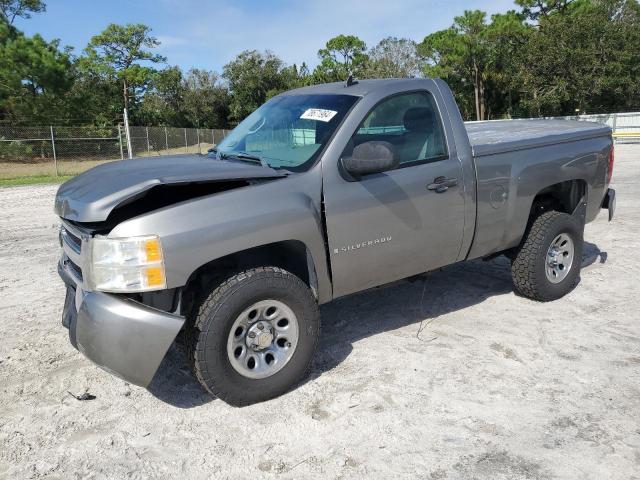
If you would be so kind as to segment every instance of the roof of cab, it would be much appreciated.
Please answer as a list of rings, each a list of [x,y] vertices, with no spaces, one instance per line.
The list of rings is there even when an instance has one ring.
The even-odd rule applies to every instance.
[[[347,87],[346,82],[337,82],[314,85],[291,90],[283,93],[283,95],[329,94],[336,94],[360,96],[364,96],[374,91],[385,89],[391,86],[397,87],[403,85],[410,86],[424,81],[424,79],[410,78],[392,78],[388,79],[375,79],[355,80],[353,84]]]

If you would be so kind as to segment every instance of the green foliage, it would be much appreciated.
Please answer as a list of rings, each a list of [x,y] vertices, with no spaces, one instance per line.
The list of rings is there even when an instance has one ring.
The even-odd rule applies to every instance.
[[[67,103],[66,93],[69,89],[73,81],[72,61],[68,52],[60,51],[58,41],[47,42],[38,35],[27,37],[6,22],[0,20],[0,114],[6,117],[28,115],[36,119],[46,118],[53,107],[65,110]]]
[[[532,20],[537,20],[541,17],[547,17],[552,14],[557,13],[565,13],[567,8],[574,0],[515,0],[515,3],[522,8],[522,13],[528,18]]]
[[[185,92],[182,107],[185,116],[189,124],[196,127],[214,128],[227,125],[227,120],[230,112],[229,107],[231,98],[228,90],[221,82],[219,77],[216,73],[192,68],[188,73],[183,83]]]
[[[522,101],[524,110],[534,115],[551,115],[570,114],[576,111],[611,111],[637,108],[640,103],[640,7],[635,0],[608,0],[592,1],[576,0],[563,10],[540,17],[538,27],[522,53],[522,64],[528,66],[520,71],[524,95]]]
[[[452,27],[427,36],[417,49],[426,59],[425,74],[444,78],[451,86],[466,118],[495,118],[517,116],[571,115],[577,111],[610,111],[636,109],[640,106],[640,7],[636,0],[516,0],[523,10],[494,16],[487,23],[483,11],[467,12],[461,17],[456,17]]]
[[[392,78],[415,77],[420,75],[423,63],[417,52],[417,44],[412,40],[403,38],[399,39],[395,37],[388,37],[380,41],[380,42],[368,52],[369,62],[366,72],[366,76],[370,78]]]
[[[325,48],[318,50],[318,55],[320,63],[313,72],[314,83],[322,83],[340,81],[345,81],[351,73],[356,77],[363,77],[365,73],[368,60],[366,53],[366,43],[354,35],[339,35],[327,41]]]
[[[359,78],[430,76],[442,78],[451,86],[465,119],[572,114],[577,111],[621,111],[640,108],[640,6],[636,0],[515,0],[515,10],[489,17],[477,9],[454,18],[451,27],[427,35],[419,44],[407,38],[386,37],[368,51],[365,42],[354,35],[337,35],[318,51],[319,63],[312,73],[306,63],[288,66],[272,52],[243,51],[224,67],[222,74],[195,69],[184,72],[177,67],[161,66],[166,60],[155,51],[159,44],[147,25],[111,25],[94,37],[79,56],[55,40],[48,42],[38,35],[26,36],[12,25],[13,20],[46,10],[43,0],[0,0],[0,120],[18,124],[86,124],[105,127],[121,120],[123,107],[128,106],[131,124],[213,128],[229,128],[269,98],[285,90],[328,81],[345,81],[350,73]]]
[[[17,17],[26,19],[30,18],[32,13],[40,13],[46,11],[46,6],[43,0],[0,0],[0,18],[4,19],[8,24],[12,24]]]
[[[495,59],[491,44],[488,39],[488,31],[489,27],[486,22],[486,14],[478,10],[465,11],[463,15],[454,18],[454,23],[451,28],[437,32],[426,37],[419,47],[419,51],[427,60],[425,67],[425,73],[429,76],[438,76],[449,82],[454,91],[458,92],[459,100],[465,111],[469,112],[470,95],[473,94],[473,102],[476,118],[480,120],[485,119],[486,105],[485,86],[491,71],[491,66]]]
[[[230,91],[229,117],[232,122],[239,122],[269,98],[289,88],[292,74],[285,66],[282,60],[269,51],[263,53],[255,50],[241,52],[235,59],[224,66],[222,77],[227,80]]]
[[[89,44],[85,50],[85,56],[82,60],[83,68],[92,74],[119,81],[123,87],[123,107],[128,109],[130,96],[134,96],[134,100],[143,93],[155,71],[152,67],[140,64],[140,62],[155,64],[167,61],[164,57],[147,49],[156,48],[160,43],[156,38],[150,35],[151,30],[148,26],[141,24],[133,24],[121,25],[111,24],[101,33],[91,38]]]

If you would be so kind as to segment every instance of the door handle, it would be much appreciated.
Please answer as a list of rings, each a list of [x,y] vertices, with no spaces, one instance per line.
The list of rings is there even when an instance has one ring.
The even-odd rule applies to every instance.
[[[447,178],[443,176],[439,176],[434,179],[433,183],[427,185],[427,189],[434,191],[437,193],[442,193],[448,190],[449,186],[450,187],[456,186],[458,182],[458,178]]]

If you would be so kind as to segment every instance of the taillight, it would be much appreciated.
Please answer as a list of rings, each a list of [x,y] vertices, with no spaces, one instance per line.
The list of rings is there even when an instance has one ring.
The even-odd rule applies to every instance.
[[[612,144],[609,157],[607,173],[606,182],[609,185],[612,177],[614,162],[614,145]]]

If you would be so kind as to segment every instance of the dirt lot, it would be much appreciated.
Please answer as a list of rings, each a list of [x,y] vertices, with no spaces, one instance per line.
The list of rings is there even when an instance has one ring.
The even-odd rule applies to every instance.
[[[581,284],[565,299],[544,305],[514,295],[505,258],[455,265],[415,283],[403,282],[338,301],[323,308],[323,338],[311,378],[287,396],[239,410],[205,395],[188,371],[180,345],[171,349],[150,391],[131,386],[92,365],[70,346],[60,320],[64,289],[56,274],[58,222],[51,209],[56,186],[1,188],[0,247],[0,478],[249,478],[336,478],[517,479],[640,479],[640,146],[618,146],[614,183],[618,193],[618,214],[610,225],[604,213],[586,229],[587,245]],[[87,389],[97,399],[79,402],[67,393],[81,394]]]

